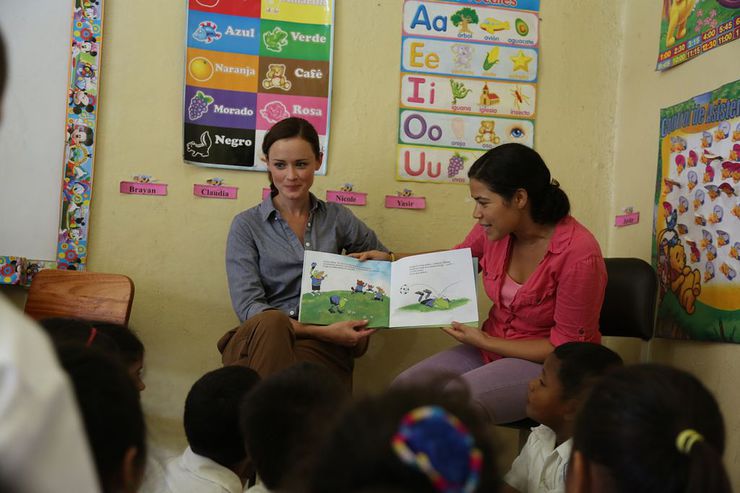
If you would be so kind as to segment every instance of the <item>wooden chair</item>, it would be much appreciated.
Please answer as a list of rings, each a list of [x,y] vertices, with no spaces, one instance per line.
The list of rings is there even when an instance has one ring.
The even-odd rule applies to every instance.
[[[604,336],[638,338],[647,341],[653,337],[655,322],[658,291],[658,281],[656,273],[652,265],[638,258],[605,258],[608,279],[599,321],[600,331]],[[519,440],[520,450],[526,441],[530,428],[540,424],[528,418],[516,422],[501,424],[503,426],[520,430]]]
[[[27,315],[36,320],[51,317],[70,317],[120,324],[127,324],[131,310],[134,292],[134,285],[131,279],[125,275],[46,269],[35,275],[31,284],[24,310]]]

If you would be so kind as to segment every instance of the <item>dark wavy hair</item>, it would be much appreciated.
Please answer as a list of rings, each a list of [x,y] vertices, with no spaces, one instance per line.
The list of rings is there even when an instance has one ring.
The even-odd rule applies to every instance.
[[[468,173],[468,177],[482,182],[489,190],[500,195],[507,201],[511,200],[518,189],[524,189],[527,193],[531,208],[531,216],[534,222],[540,224],[555,224],[570,213],[570,204],[567,196],[556,181],[552,180],[550,172],[540,155],[529,147],[516,143],[510,143],[498,146],[488,151],[473,164]]]
[[[716,400],[698,379],[686,372],[663,365],[647,364],[626,367],[612,372],[597,383],[581,409],[575,425],[573,449],[583,454],[588,461],[601,465],[608,473],[615,493],[684,493],[699,492],[729,493],[731,489],[721,458],[725,447],[725,431],[723,419]],[[687,429],[697,431],[704,438],[694,443],[686,453],[678,450],[676,443],[678,435]]]
[[[296,117],[291,117],[280,121],[271,127],[265,136],[262,145],[262,151],[265,157],[269,159],[269,150],[274,143],[279,140],[298,137],[308,142],[311,147],[316,158],[319,159],[321,152],[321,147],[319,137],[317,132],[313,125],[305,119]],[[278,190],[272,182],[271,176],[270,181],[271,197],[278,195]]]

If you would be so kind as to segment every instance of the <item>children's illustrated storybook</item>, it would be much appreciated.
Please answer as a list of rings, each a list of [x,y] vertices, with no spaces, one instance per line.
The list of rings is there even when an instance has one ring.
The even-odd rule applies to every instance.
[[[386,328],[415,327],[437,327],[449,325],[453,321],[469,324],[477,324],[478,318],[474,262],[470,249],[460,249],[405,257],[394,262],[378,261],[359,261],[351,257],[314,251],[305,250],[301,290],[299,321],[304,323],[328,325],[338,321],[368,319],[368,327]]]

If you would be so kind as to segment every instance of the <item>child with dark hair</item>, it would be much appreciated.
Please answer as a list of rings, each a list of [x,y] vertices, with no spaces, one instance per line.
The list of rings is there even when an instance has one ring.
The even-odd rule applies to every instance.
[[[527,403],[527,415],[542,424],[533,429],[526,443],[504,478],[504,491],[524,493],[547,492],[565,492],[565,474],[571,451],[573,429],[577,413],[589,390],[597,380],[610,371],[623,365],[621,357],[611,350],[601,345],[583,342],[570,342],[557,347],[546,359],[540,376],[530,382]]]
[[[269,491],[302,489],[310,473],[318,449],[325,439],[331,426],[349,395],[339,379],[329,369],[304,361],[277,373],[264,381],[243,400],[241,421],[246,449],[254,464],[258,476],[262,482],[247,491],[253,493]]]
[[[728,493],[732,491],[722,460],[725,443],[725,429],[722,415],[714,397],[698,379],[684,371],[661,365],[648,364],[628,367],[612,373],[599,382],[586,400],[576,422],[573,441],[573,452],[567,477],[567,491],[574,493],[704,493]]]
[[[117,359],[100,351],[79,345],[67,345],[59,349],[60,362],[72,381],[87,435],[94,457],[102,493],[136,492],[141,482],[146,459],[145,424],[138,394],[125,369]]]
[[[91,322],[81,319],[65,317],[49,317],[39,321],[39,325],[44,329],[51,339],[57,351],[62,348],[70,344],[83,346],[97,349],[108,354],[120,356],[119,347],[117,343],[107,335],[100,332]]]
[[[461,386],[455,391],[440,393],[430,388],[393,389],[380,396],[366,398],[355,403],[342,417],[319,458],[309,489],[315,493],[384,492],[472,493],[477,492],[495,493],[499,489],[495,463],[495,456],[485,421],[470,405],[468,391],[460,392]]]
[[[229,366],[206,373],[192,387],[186,399],[184,414],[184,426],[189,446],[180,457],[171,460],[166,466],[162,485],[157,490],[162,492],[241,493],[249,474],[250,462],[245,451],[243,439],[239,430],[239,413],[241,400],[260,381],[256,371],[240,366]]]
[[[104,322],[93,322],[93,325],[98,332],[108,337],[114,341],[118,348],[119,355],[127,369],[139,392],[143,391],[146,387],[142,377],[144,365],[144,345],[138,337],[128,326]]]

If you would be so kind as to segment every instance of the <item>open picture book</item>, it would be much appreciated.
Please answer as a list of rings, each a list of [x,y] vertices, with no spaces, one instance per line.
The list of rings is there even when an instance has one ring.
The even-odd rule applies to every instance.
[[[477,324],[478,314],[476,295],[475,264],[470,249],[460,249],[404,257],[394,262],[380,261],[360,261],[348,256],[305,250],[299,313],[299,322],[321,325],[328,325],[338,321],[368,319],[368,327],[384,328],[417,327],[436,327],[447,326],[453,321],[469,324]]]

